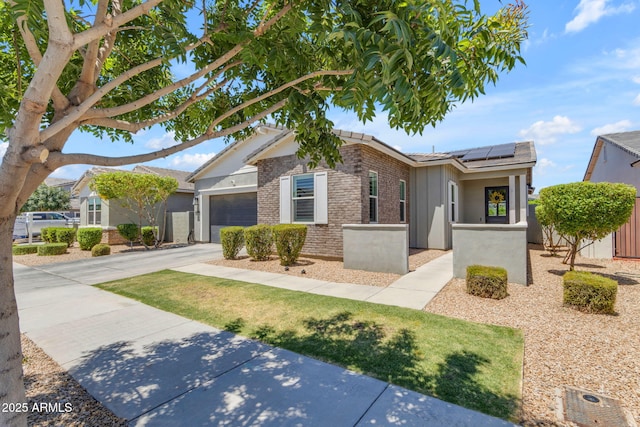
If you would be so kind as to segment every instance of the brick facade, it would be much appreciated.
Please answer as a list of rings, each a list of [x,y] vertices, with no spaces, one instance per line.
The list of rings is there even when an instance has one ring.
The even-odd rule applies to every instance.
[[[406,181],[406,214],[408,223],[409,207],[409,166],[389,156],[362,144],[354,144],[340,147],[343,163],[330,170],[326,164],[310,170],[304,160],[299,159],[294,155],[266,159],[258,161],[258,192],[257,196],[258,212],[258,223],[269,224],[277,224],[280,220],[280,176],[328,171],[328,224],[309,224],[303,254],[341,258],[343,253],[342,224],[369,224],[369,171],[378,172],[378,224],[400,224],[400,180]]]

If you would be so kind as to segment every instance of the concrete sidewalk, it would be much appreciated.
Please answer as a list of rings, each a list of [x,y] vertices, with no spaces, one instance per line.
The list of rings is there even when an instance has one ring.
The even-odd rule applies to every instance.
[[[21,329],[39,346],[66,369],[94,396],[117,415],[130,420],[130,425],[156,425],[189,426],[201,425],[318,426],[410,425],[419,426],[503,426],[509,423],[291,352],[262,344],[86,285],[171,267],[181,270],[187,265],[220,256],[219,245],[196,245],[191,247],[146,253],[104,257],[99,259],[31,268],[14,264]]]
[[[405,275],[388,287],[370,286],[344,283],[340,283],[297,277],[291,275],[233,268],[203,263],[196,263],[172,269],[177,271],[230,279],[266,285],[281,288],[343,298],[411,308],[416,309],[421,309],[451,280],[453,268],[452,262],[453,258],[452,252],[449,252]]]

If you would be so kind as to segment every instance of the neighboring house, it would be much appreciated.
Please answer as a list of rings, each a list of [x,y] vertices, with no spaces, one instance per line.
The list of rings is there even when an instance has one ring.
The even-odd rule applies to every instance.
[[[189,181],[194,182],[199,213],[196,217],[195,236],[199,241],[217,241],[219,228],[230,225],[251,225],[257,223],[303,223],[309,226],[303,253],[320,256],[343,257],[343,226],[350,224],[406,224],[408,228],[408,245],[415,248],[452,249],[455,224],[490,225],[488,229],[494,230],[502,224],[524,223],[525,235],[527,197],[531,184],[531,172],[536,160],[533,142],[511,143],[446,153],[404,154],[370,135],[336,130],[335,132],[345,143],[340,149],[343,161],[332,169],[324,165],[309,170],[306,160],[296,157],[297,144],[291,131],[268,125],[260,127],[252,137],[231,144],[190,176]]]
[[[629,132],[617,133],[598,136],[584,176],[583,181],[624,183],[636,187],[637,192],[635,209],[629,221],[610,237],[589,247],[583,255],[599,258],[609,258],[613,256],[623,258],[640,258],[640,131],[631,131]]]
[[[69,179],[63,178],[55,178],[49,177],[45,179],[45,184],[50,187],[55,187],[62,188],[70,194],[70,210],[62,213],[72,218],[79,218],[80,204],[79,198],[73,195],[71,190],[77,181]]]
[[[84,173],[72,188],[72,192],[80,201],[80,227],[98,226],[102,227],[104,236],[103,241],[112,244],[125,242],[116,231],[117,225],[125,223],[137,223],[138,219],[131,211],[123,208],[115,201],[103,200],[94,192],[90,189],[89,185],[93,177],[99,174],[124,170],[102,167],[93,167]],[[163,176],[170,176],[178,179],[178,190],[167,201],[167,231],[165,235],[165,240],[175,240],[171,230],[184,228],[187,230],[182,233],[185,241],[191,227],[188,223],[189,219],[187,213],[193,210],[193,201],[194,187],[192,183],[185,181],[190,172],[139,165],[130,172],[153,174]],[[187,224],[172,224],[171,213],[185,213]]]

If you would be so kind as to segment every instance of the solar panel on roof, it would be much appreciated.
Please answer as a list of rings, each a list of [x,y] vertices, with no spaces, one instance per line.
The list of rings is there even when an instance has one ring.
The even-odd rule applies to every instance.
[[[504,144],[496,146],[493,146],[487,157],[488,159],[492,158],[496,158],[513,157],[515,154],[515,143],[511,143],[509,144]]]
[[[467,154],[470,150],[468,149],[466,150],[461,150],[450,152],[449,154],[454,157],[462,157]]]
[[[480,148],[471,150],[466,154],[463,156],[462,160],[464,161],[468,161],[486,159],[487,155],[488,155],[490,150],[491,150],[491,147],[484,147]]]

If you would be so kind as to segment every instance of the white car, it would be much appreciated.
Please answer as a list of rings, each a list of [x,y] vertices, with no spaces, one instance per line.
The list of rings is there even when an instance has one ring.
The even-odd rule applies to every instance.
[[[60,213],[54,212],[27,212],[21,214],[18,216],[14,225],[13,239],[26,238],[30,232],[32,236],[40,236],[42,228],[51,227],[73,227],[73,220]]]

